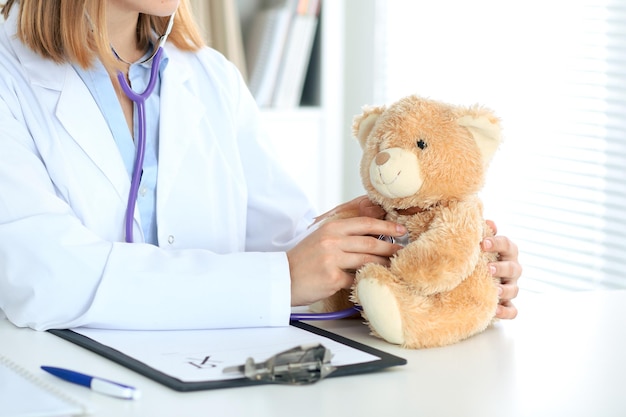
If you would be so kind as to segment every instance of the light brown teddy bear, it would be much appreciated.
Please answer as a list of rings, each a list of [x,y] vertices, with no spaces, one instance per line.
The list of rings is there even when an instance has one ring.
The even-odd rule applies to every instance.
[[[386,219],[405,225],[409,232],[408,243],[392,258],[390,268],[370,263],[357,271],[355,284],[351,292],[343,291],[324,301],[321,311],[333,311],[344,308],[352,302],[362,306],[363,314],[374,335],[407,348],[421,348],[447,345],[460,341],[486,329],[493,320],[498,302],[497,284],[489,272],[487,264],[496,260],[496,255],[481,251],[480,243],[483,238],[494,234],[483,219],[482,204],[477,194],[483,186],[486,169],[501,141],[501,129],[498,118],[489,111],[478,106],[465,108],[410,95],[389,106],[368,107],[354,119],[353,133],[362,146],[361,177],[370,199],[384,208],[387,213]]]

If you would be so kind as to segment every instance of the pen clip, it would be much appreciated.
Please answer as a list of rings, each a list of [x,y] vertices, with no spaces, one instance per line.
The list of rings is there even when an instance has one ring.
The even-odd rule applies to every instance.
[[[225,368],[224,373],[241,372],[249,379],[261,382],[292,385],[303,385],[315,383],[331,374],[336,368],[329,363],[332,357],[331,351],[320,344],[298,346],[274,355],[263,362],[255,363],[253,358],[248,358],[244,365]]]

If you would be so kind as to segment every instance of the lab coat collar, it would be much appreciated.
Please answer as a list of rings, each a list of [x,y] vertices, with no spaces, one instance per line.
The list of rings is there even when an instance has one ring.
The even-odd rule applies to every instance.
[[[5,33],[13,51],[26,72],[29,82],[34,85],[41,86],[55,90],[61,90],[65,77],[66,66],[61,64],[57,64],[52,61],[44,59],[39,55],[25,46],[17,37],[17,31],[18,5],[14,5],[4,25]]]
[[[42,106],[57,106],[43,111],[53,112],[68,134],[83,150],[114,186],[121,200],[125,202],[128,196],[129,178],[123,163],[121,156],[106,122],[91,94],[71,65],[67,63],[59,64],[42,57],[23,44],[17,37],[17,20],[18,12],[17,7],[13,7],[4,27],[11,47],[24,70],[24,74],[30,84],[34,87],[39,87],[44,90],[36,94],[44,94],[45,90],[52,94],[58,94],[56,104],[49,100],[42,102]],[[54,149],[40,149],[41,152],[54,152]],[[52,148],[55,142],[52,137],[48,143]]]

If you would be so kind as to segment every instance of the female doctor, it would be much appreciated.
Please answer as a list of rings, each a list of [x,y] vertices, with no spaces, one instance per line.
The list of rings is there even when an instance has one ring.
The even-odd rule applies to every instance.
[[[217,52],[204,46],[194,26],[186,0],[8,0],[2,10],[6,20],[0,27],[0,308],[15,325],[42,329],[82,326],[137,329],[207,328],[287,325],[292,306],[310,304],[352,284],[354,270],[369,262],[387,264],[399,246],[371,237],[379,235],[402,236],[405,231],[401,226],[378,219],[382,211],[362,197],[335,208],[335,212],[360,206],[362,217],[333,221],[309,228],[316,218],[307,199],[274,159],[260,126],[259,111],[235,67]],[[493,274],[502,280],[498,317],[511,318],[518,312],[510,301],[517,295],[520,271],[515,244],[503,236],[483,241],[483,249],[499,252],[502,259],[492,265]]]

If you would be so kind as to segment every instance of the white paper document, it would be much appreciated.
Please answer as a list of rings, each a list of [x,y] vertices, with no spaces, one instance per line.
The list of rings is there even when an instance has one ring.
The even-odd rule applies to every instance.
[[[184,382],[217,381],[242,377],[242,373],[223,373],[224,368],[243,365],[249,356],[256,362],[261,362],[276,354],[300,345],[321,343],[333,353],[331,365],[340,366],[372,362],[380,358],[358,349],[293,326],[273,328],[257,328],[214,330],[158,331],[126,331],[77,328],[72,331],[119,351],[155,369]]]

